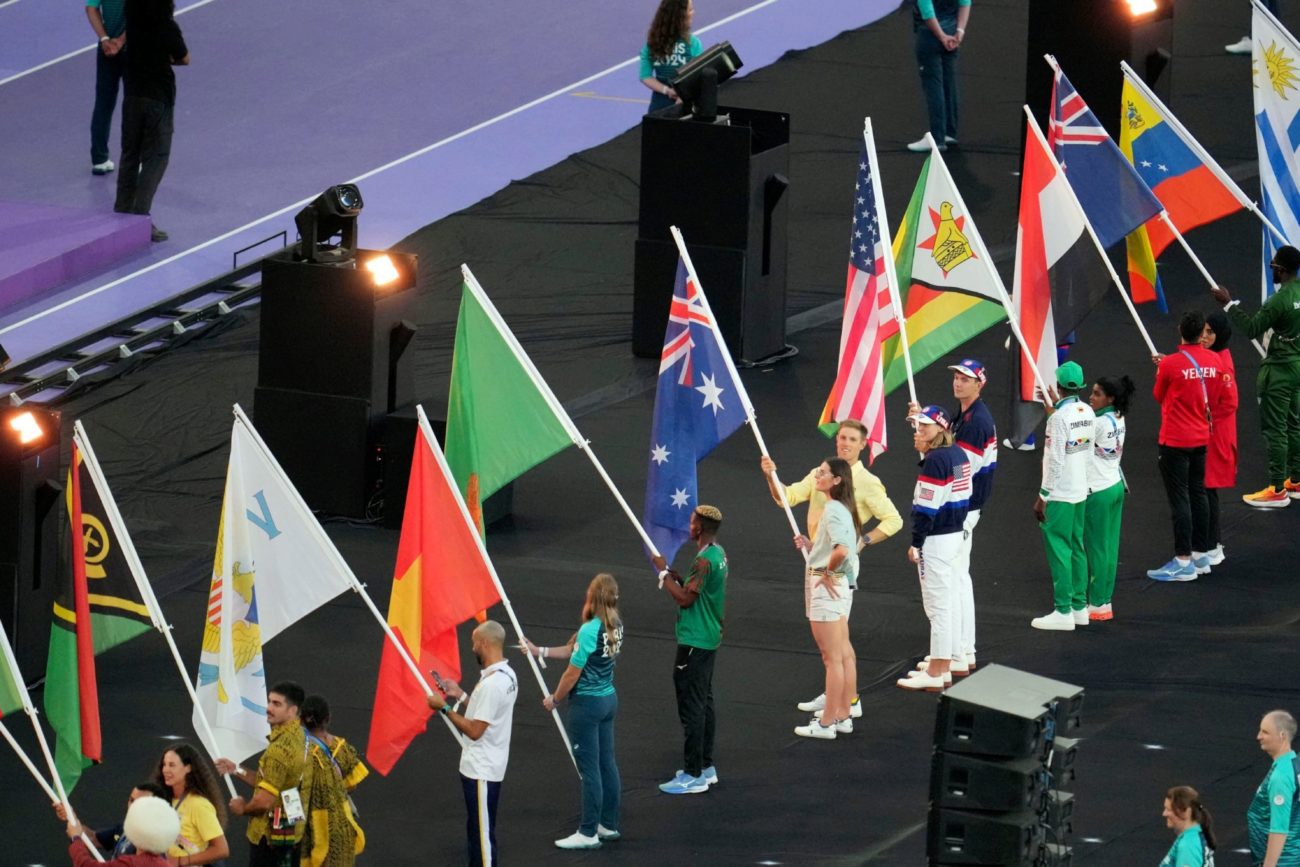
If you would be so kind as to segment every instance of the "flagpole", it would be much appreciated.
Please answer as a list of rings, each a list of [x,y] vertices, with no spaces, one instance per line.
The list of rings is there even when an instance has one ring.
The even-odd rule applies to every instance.
[[[70,822],[76,822],[76,816],[68,798],[44,733],[39,723],[38,714],[32,702],[3,625],[0,623],[0,656],[4,656],[3,663],[9,667],[10,676],[21,697],[24,711],[28,717],[38,742],[42,755],[51,774],[51,780],[57,795],[55,799],[61,803]],[[105,860],[87,836],[83,833],[82,838],[91,853],[99,863]]]
[[[1100,242],[1067,178],[1066,187],[1069,192],[1069,200],[1074,207],[1106,268],[1114,284],[1147,346],[1151,357],[1157,357],[1159,353],[1152,341],[1150,336],[1122,282]],[[1028,121],[1028,125],[1048,156],[1055,170],[1064,176],[1064,171],[1057,160],[1031,113],[1029,108],[1026,104],[1023,109]]]
[[[449,480],[449,485],[470,536],[474,539],[479,552],[496,588],[508,617],[522,646],[532,671],[544,697],[552,694],[533,655],[527,652],[524,642],[524,632],[479,532],[453,479],[451,471],[422,406],[417,404],[417,415],[419,428],[445,479]],[[581,779],[570,739],[557,710],[553,706],[551,714],[576,771]]]
[[[1022,332],[1008,293],[978,230],[973,219],[968,222],[970,229],[965,233],[977,257],[983,258],[989,264],[989,270],[993,277],[993,285],[1007,314],[1010,327],[1019,344],[1033,374],[1035,382],[1045,401],[1049,399],[1049,392],[1040,372],[1035,358]],[[958,201],[959,210],[970,214],[953,179],[946,166],[931,134],[927,132],[924,139],[930,143],[932,162],[939,167]]]
[[[886,252],[884,257],[886,274],[890,289],[890,297],[895,319],[898,324],[911,402],[918,403],[906,321],[900,299],[901,287],[898,280],[893,252],[893,240],[889,232],[884,202],[883,187],[880,178],[871,120],[868,116],[864,121],[864,137],[871,174],[876,181],[875,209],[877,222],[883,239]]]
[[[754,436],[761,455],[770,455],[757,423],[755,411],[718,326],[705,293],[697,275],[680,230],[675,226],[671,226],[670,230],[692,283],[695,285],[709,321],[709,327],[720,349],[722,358],[732,380],[735,384],[746,415],[747,422]],[[797,538],[801,534],[785,493],[785,488],[773,470],[771,477],[781,494],[780,501],[792,531]],[[801,548],[801,552],[806,564],[809,553]]]
[[[660,556],[658,549],[590,447],[589,441],[582,435],[522,347],[466,264],[462,264],[462,274],[466,284],[513,353],[558,420],[569,435],[571,440],[588,458],[640,536],[644,545],[655,556]]]
[[[349,579],[352,590],[358,595],[379,624],[390,642],[423,689],[426,697],[433,695],[432,689],[405,647],[393,632],[386,619],[380,612],[361,583],[335,546],[329,544],[326,556],[335,561],[335,566]],[[304,511],[310,511],[269,448],[239,405],[235,404],[233,409],[237,420],[243,425],[271,467],[287,490],[292,492],[298,497],[298,503]],[[440,715],[453,737],[463,745],[463,740],[460,733],[445,715]]]
[[[199,709],[199,700],[195,688],[172,636],[172,626],[165,618],[115,500],[86,432],[79,419],[74,424],[74,442],[82,455],[92,482],[100,494],[110,524],[114,530],[123,554],[155,629],[163,636],[194,706]],[[206,737],[205,747],[216,747],[218,742],[205,715],[200,708],[201,736]],[[238,794],[230,775],[225,773],[224,778],[232,797]]]
[[[52,802],[60,802],[60,797],[41,774],[9,730],[0,721],[0,734],[7,742],[34,779]],[[98,854],[97,848],[90,839],[87,833],[83,830],[80,838],[93,854]],[[103,861],[102,857],[97,860]]]

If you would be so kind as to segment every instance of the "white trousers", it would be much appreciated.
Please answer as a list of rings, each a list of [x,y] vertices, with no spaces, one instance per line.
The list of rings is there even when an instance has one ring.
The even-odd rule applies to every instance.
[[[922,548],[918,572],[921,585],[924,610],[930,622],[930,656],[935,659],[952,659],[961,657],[960,635],[956,630],[957,595],[955,589],[958,583],[958,563],[963,543],[963,533],[955,532],[927,537]]]
[[[965,520],[962,546],[956,562],[956,580],[953,588],[955,595],[954,607],[955,615],[954,620],[955,640],[961,653],[968,657],[976,654],[975,606],[972,579],[970,573],[970,563],[974,530],[980,519],[980,510],[971,510]]]

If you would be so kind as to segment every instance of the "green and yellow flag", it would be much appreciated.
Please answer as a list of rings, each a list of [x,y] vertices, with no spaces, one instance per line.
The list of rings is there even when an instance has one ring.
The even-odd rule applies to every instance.
[[[924,165],[893,246],[913,370],[919,371],[1006,317],[992,263],[978,253],[983,244],[972,245],[970,238],[978,232],[938,153],[933,152]],[[907,381],[900,336],[894,336],[884,343],[882,354],[886,394]]]
[[[102,495],[90,472],[79,436],[74,441],[66,494],[71,546],[71,574],[67,576],[55,602],[44,693],[45,713],[56,735],[55,763],[66,790],[71,791],[85,768],[103,759],[94,656],[151,629],[152,619],[105,508]]]
[[[466,266],[455,339],[447,419],[445,456],[454,478],[481,533],[483,526],[481,503],[519,475],[581,439],[562,407]]]
[[[0,625],[0,719],[10,715],[24,707],[24,689],[19,679],[17,663],[2,627]]]

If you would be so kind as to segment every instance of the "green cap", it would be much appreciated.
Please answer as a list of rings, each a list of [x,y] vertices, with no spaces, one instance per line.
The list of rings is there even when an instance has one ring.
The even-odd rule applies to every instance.
[[[1080,389],[1084,387],[1085,383],[1083,371],[1079,364],[1073,361],[1068,361],[1059,366],[1056,371],[1057,384],[1066,389]]]

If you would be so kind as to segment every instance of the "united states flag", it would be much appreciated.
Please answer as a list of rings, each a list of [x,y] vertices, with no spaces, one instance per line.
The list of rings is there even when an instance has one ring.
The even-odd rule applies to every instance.
[[[881,358],[883,342],[899,332],[892,295],[896,288],[890,285],[885,256],[891,255],[883,225],[883,204],[878,198],[877,182],[873,172],[876,161],[871,133],[866,131],[858,165],[837,377],[818,423],[831,429],[836,422],[854,418],[867,427],[868,465],[887,448],[883,377]]]
[[[1048,142],[1103,247],[1108,248],[1122,240],[1125,236],[1161,213],[1163,206],[1126,158],[1058,66],[1054,66],[1052,113],[1049,124]]]

